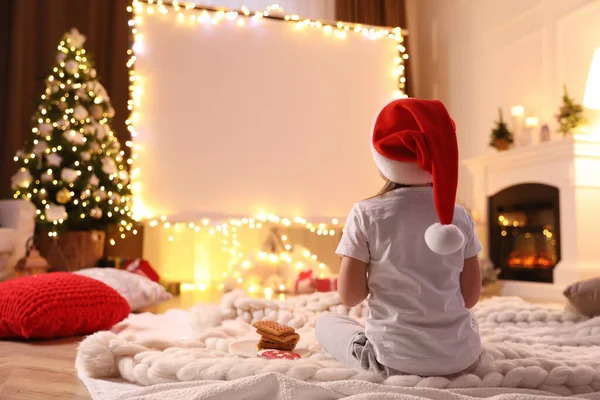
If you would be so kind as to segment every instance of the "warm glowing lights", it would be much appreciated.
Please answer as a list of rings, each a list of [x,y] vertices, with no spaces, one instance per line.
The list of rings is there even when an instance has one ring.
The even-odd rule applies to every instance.
[[[525,126],[529,128],[535,127],[539,126],[539,119],[536,117],[527,117],[525,120]]]
[[[139,108],[144,91],[144,79],[135,71],[136,55],[143,51],[143,37],[137,28],[143,25],[145,16],[153,14],[155,18],[172,18],[178,29],[206,27],[210,29],[211,25],[229,24],[235,29],[251,29],[261,23],[262,18],[274,18],[295,25],[302,32],[308,29],[319,30],[334,40],[344,40],[350,35],[360,35],[372,40],[386,39],[392,40],[399,54],[392,62],[390,72],[397,78],[397,86],[394,93],[396,97],[405,97],[406,73],[405,63],[408,58],[404,44],[404,32],[399,28],[381,28],[337,22],[332,24],[310,19],[302,19],[297,15],[288,15],[277,5],[270,6],[264,12],[252,12],[246,6],[237,11],[229,10],[222,7],[218,9],[196,7],[194,3],[179,1],[167,2],[147,0],[133,0],[127,11],[134,13],[129,23],[132,30],[133,42],[132,47],[128,52],[129,86],[130,98],[128,102],[129,116],[126,121],[127,129],[133,139],[127,143],[132,155],[127,162],[132,167],[130,176],[133,204],[133,212],[136,219],[147,218],[149,227],[163,229],[179,229],[175,232],[171,231],[166,235],[171,243],[185,229],[194,233],[206,232],[222,242],[223,249],[241,261],[242,254],[236,232],[238,228],[260,229],[279,226],[287,228],[302,227],[311,232],[321,236],[334,236],[342,231],[343,222],[336,218],[327,223],[318,223],[310,222],[301,217],[288,218],[280,217],[271,213],[261,213],[256,216],[217,222],[204,217],[193,221],[171,221],[165,216],[153,217],[151,212],[145,208],[141,197],[144,189],[140,182],[144,172],[134,166],[141,148],[136,144],[137,133],[136,126],[140,117]],[[302,268],[304,263],[292,259],[289,253],[284,252],[277,254],[260,252],[257,258],[276,265],[281,262],[286,262],[297,268]],[[241,276],[232,276],[236,281],[256,293],[264,292],[265,297],[271,298],[275,290],[282,292],[286,290],[285,284],[271,288],[262,288],[253,282],[245,282]],[[287,234],[279,234],[286,252],[290,252],[293,247]],[[253,261],[247,260],[240,263],[242,269],[253,268]],[[302,254],[309,260],[317,260],[317,255],[306,253]],[[195,282],[188,290],[205,290]],[[325,270],[325,264],[320,263],[319,268]],[[223,283],[218,286],[223,289]]]
[[[196,26],[200,23],[208,23],[217,24],[222,21],[233,22],[240,28],[247,26],[246,19],[250,18],[258,20],[264,17],[276,18],[294,24],[301,30],[305,28],[322,29],[324,34],[341,39],[345,39],[348,31],[363,35],[372,40],[386,38],[396,41],[399,54],[394,63],[393,74],[398,80],[398,88],[393,92],[395,98],[407,97],[405,93],[406,80],[404,63],[409,57],[403,44],[404,40],[404,32],[398,27],[392,29],[386,28],[365,27],[361,25],[351,25],[338,21],[335,26],[316,20],[307,19],[301,20],[299,16],[285,14],[282,8],[278,5],[271,5],[263,12],[252,12],[245,6],[241,6],[241,12],[221,9],[217,10],[197,9],[195,3],[174,1],[171,5],[172,11],[162,2],[154,4],[154,1],[148,0],[145,6],[141,0],[134,0],[132,6],[127,7],[128,11],[135,14],[129,22],[134,38],[132,49],[127,53],[131,56],[127,62],[130,78],[130,99],[128,103],[128,108],[131,112],[130,117],[126,120],[127,128],[133,139],[138,135],[134,125],[137,118],[134,108],[140,104],[140,98],[143,93],[141,81],[134,68],[136,58],[134,54],[143,52],[142,37],[137,30],[137,26],[143,24],[143,17],[144,13],[151,15],[157,10],[163,15],[174,14],[178,24]],[[144,215],[143,208],[138,198],[142,191],[141,185],[133,184],[132,189],[133,193],[134,215],[138,219]],[[136,151],[132,148],[131,159],[126,162],[131,165],[137,157]],[[319,234],[332,234],[321,229]],[[135,178],[132,173],[132,180],[139,178],[139,170]]]
[[[516,118],[523,117],[524,115],[524,107],[521,105],[516,105],[518,106],[513,106],[511,109],[511,115]]]
[[[264,296],[267,300],[271,300],[272,298],[273,293],[273,289],[268,287],[264,289],[263,294],[264,292]]]
[[[600,47],[595,50],[589,72],[587,79],[586,88],[585,88],[583,104],[586,108],[600,110]]]

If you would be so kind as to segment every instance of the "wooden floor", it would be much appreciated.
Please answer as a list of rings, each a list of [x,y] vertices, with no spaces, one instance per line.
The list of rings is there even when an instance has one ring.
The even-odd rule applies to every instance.
[[[0,342],[0,399],[5,400],[83,399],[91,399],[86,387],[77,379],[74,362],[78,343],[82,338],[72,338],[64,340],[32,342]]]
[[[0,341],[0,400],[86,399],[91,399],[88,391],[77,377],[74,365],[78,343],[84,338],[73,338],[49,341],[30,341],[16,342]],[[208,292],[185,292],[169,301],[143,311],[162,313],[171,308],[188,308],[199,302],[219,302],[220,293]]]

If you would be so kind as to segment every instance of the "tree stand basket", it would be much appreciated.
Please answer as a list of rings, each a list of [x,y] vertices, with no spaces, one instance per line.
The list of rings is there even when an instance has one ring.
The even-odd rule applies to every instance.
[[[37,235],[37,241],[39,250],[43,257],[47,259],[52,271],[75,271],[96,266],[98,261],[103,257],[105,241],[106,236],[104,231],[69,231],[58,234],[58,237],[49,237],[46,232],[42,232]]]

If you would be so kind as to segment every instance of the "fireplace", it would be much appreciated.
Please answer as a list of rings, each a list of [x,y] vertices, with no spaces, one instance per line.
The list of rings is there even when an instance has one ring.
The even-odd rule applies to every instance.
[[[490,257],[495,266],[500,268],[500,279],[510,280],[553,283],[553,269],[560,260],[560,224],[559,189],[549,185],[533,183],[525,183],[509,187],[489,197],[488,218],[490,253]]]
[[[472,194],[470,207],[476,222],[476,230],[483,247],[481,258],[487,258],[502,271],[501,290],[502,295],[557,301],[564,301],[563,292],[566,286],[578,281],[599,276],[600,272],[600,213],[594,212],[600,200],[600,137],[576,135],[568,138],[493,153],[462,161],[472,175],[472,185],[467,186]]]

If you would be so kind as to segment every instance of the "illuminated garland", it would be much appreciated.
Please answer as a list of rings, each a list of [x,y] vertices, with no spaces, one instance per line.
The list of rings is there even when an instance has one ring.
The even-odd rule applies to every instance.
[[[404,63],[409,57],[403,44],[405,32],[399,27],[393,28],[372,27],[341,22],[329,23],[308,19],[303,19],[296,15],[285,14],[278,5],[269,6],[264,12],[251,12],[248,8],[244,7],[239,11],[223,8],[197,7],[194,3],[174,1],[165,3],[161,0],[134,0],[132,5],[127,7],[128,12],[133,13],[133,17],[129,22],[134,40],[132,48],[128,50],[128,58],[130,100],[128,102],[129,117],[125,122],[133,140],[127,142],[127,146],[131,148],[131,159],[127,162],[132,165],[138,157],[136,153],[137,147],[134,143],[137,133],[135,127],[139,117],[134,108],[139,107],[142,94],[141,77],[135,73],[135,49],[141,45],[143,39],[136,26],[141,24],[145,14],[150,15],[157,13],[165,15],[175,14],[178,22],[187,21],[198,24],[217,24],[223,21],[235,22],[238,27],[246,26],[246,20],[250,18],[256,20],[267,18],[279,20],[285,23],[293,23],[299,30],[307,28],[322,30],[324,34],[340,39],[345,39],[348,34],[360,34],[374,40],[379,39],[388,39],[396,42],[399,55],[394,61],[394,74],[399,79],[395,97],[407,97],[405,93],[406,80]],[[301,218],[286,219],[275,216],[268,216],[270,222],[279,222],[287,226],[296,223],[303,225],[312,232],[322,235],[333,235],[336,233],[324,224],[317,224],[311,223]],[[140,168],[133,167],[131,172],[132,188],[134,203],[134,213],[139,208],[141,187],[136,180],[140,173]],[[251,218],[243,218],[242,223],[252,227]],[[171,223],[163,216],[160,221],[168,227]],[[159,220],[151,220],[150,227],[159,225]],[[260,226],[260,222],[256,222],[255,226]],[[259,217],[263,222],[266,220]]]
[[[136,27],[143,22],[143,16],[157,13],[176,15],[176,21],[197,24],[218,24],[224,22],[234,23],[240,28],[246,27],[249,19],[258,20],[265,18],[279,20],[283,23],[293,23],[298,30],[309,29],[319,29],[326,35],[342,40],[353,34],[365,36],[373,40],[386,39],[395,41],[398,54],[394,61],[394,75],[398,80],[395,98],[407,97],[405,93],[406,80],[404,63],[409,57],[403,44],[405,32],[399,27],[393,28],[372,27],[341,22],[328,23],[287,14],[277,5],[271,6],[262,12],[252,12],[244,6],[239,12],[223,8],[198,7],[193,3],[174,1],[170,3],[159,0],[134,0],[132,5],[127,8],[128,12],[133,13],[133,17],[129,22],[134,40],[132,46],[128,51],[128,61],[130,98],[128,102],[129,118],[125,122],[133,140],[126,143],[131,149],[131,159],[127,162],[132,165],[137,159],[135,140],[137,132],[135,127],[139,117],[136,108],[140,106],[141,97],[143,93],[141,77],[135,73],[136,50],[141,48],[143,38]],[[239,285],[248,284],[247,290],[251,293],[263,292],[268,299],[276,292],[284,292],[291,289],[282,283],[276,287],[244,281],[238,268],[245,270],[253,265],[252,261],[245,259],[238,238],[238,228],[260,229],[266,226],[302,227],[319,236],[334,236],[340,232],[342,226],[338,219],[333,219],[330,224],[310,222],[301,217],[285,218],[270,214],[261,214],[253,218],[231,219],[225,222],[216,222],[204,217],[193,222],[179,222],[169,221],[166,216],[147,220],[150,228],[174,229],[178,232],[185,229],[198,233],[207,228],[209,235],[221,235],[223,242],[223,250],[231,256],[229,273],[224,271],[218,286],[219,290],[225,289],[226,279],[235,279]],[[297,271],[302,271],[308,263],[316,263],[319,275],[323,274],[328,266],[318,261],[317,256],[306,250],[299,256],[302,260],[292,258],[291,252],[295,247],[284,234],[280,239],[285,243],[280,252],[274,253],[261,251],[256,254],[258,260],[275,264],[280,263],[293,266]],[[141,199],[141,186],[136,181],[140,173],[139,167],[132,166],[131,177],[134,202],[134,214]],[[212,282],[182,283],[181,290],[207,290]],[[174,243],[175,237],[169,234],[168,241]]]

